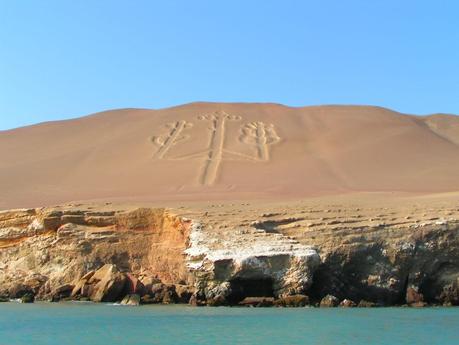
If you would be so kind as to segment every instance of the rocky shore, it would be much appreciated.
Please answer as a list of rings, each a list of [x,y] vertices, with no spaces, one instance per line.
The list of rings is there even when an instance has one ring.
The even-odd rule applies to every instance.
[[[349,307],[459,305],[459,207],[456,202],[437,203],[428,201],[417,203],[408,202],[402,205],[318,203],[294,202],[280,205],[216,204],[194,207],[161,208],[105,204],[69,205],[45,208],[13,210],[0,212],[0,301],[18,299],[26,303],[36,300],[57,301],[75,300],[101,302],[118,302],[125,305],[183,303],[199,306],[305,307]]]

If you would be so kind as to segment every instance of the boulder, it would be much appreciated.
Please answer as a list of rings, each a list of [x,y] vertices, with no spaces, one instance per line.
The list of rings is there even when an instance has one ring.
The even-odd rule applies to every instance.
[[[428,306],[427,305],[427,303],[421,301],[419,302],[412,303],[411,302],[410,307],[420,308]]]
[[[126,276],[118,271],[115,265],[105,265],[95,272],[93,276],[89,279],[88,283],[94,286],[89,291],[91,300],[97,302],[114,302],[118,300],[125,286],[126,280]]]
[[[208,298],[205,303],[209,306],[223,306],[228,305],[228,301],[222,296],[220,295],[212,298]]]
[[[276,306],[287,307],[303,307],[309,305],[309,298],[308,296],[299,294],[300,295],[285,296],[280,298],[274,302],[275,307]]]
[[[188,305],[194,306],[198,306],[199,304],[198,305],[198,300],[196,294],[193,294],[190,298],[188,303],[190,304]]]
[[[96,302],[113,302],[119,299],[120,295],[124,288],[126,279],[124,275],[120,273],[116,273],[118,274],[108,276],[108,277],[102,280],[94,286],[94,289],[90,296],[90,299]]]
[[[156,304],[158,303],[154,298],[153,296],[149,294],[146,294],[142,296],[141,295],[140,304]]]
[[[406,293],[406,302],[409,306],[410,305],[416,304],[424,302],[423,298],[424,300],[423,294],[418,292],[417,289],[416,289],[412,287],[408,287]]]
[[[153,285],[156,284],[161,283],[161,280],[155,277],[149,276],[145,276],[140,278],[140,282],[144,285],[145,289],[145,293],[149,293],[150,292]]]
[[[360,308],[366,308],[377,307],[377,304],[373,302],[365,300],[361,300],[357,306]]]
[[[34,303],[35,299],[35,296],[31,293],[26,293],[20,298],[20,302],[23,303]]]
[[[87,283],[87,281],[82,279],[80,279],[74,286],[74,287],[71,293],[71,297],[75,297],[80,295],[83,296],[82,290],[83,288]]]
[[[455,306],[459,305],[459,283],[455,282],[455,283],[445,286],[440,294],[439,299],[441,303],[445,306]]]
[[[320,307],[337,307],[339,303],[339,299],[332,295],[326,295],[325,298],[324,296],[320,302]]]
[[[223,305],[228,305],[237,301],[228,301],[233,292],[230,282],[223,282],[210,287],[204,293],[205,298],[208,305],[212,305],[216,306]]]
[[[179,298],[177,294],[175,285],[171,284],[155,283],[151,287],[146,294],[141,297],[141,304],[171,304],[179,302]]]
[[[110,264],[106,264],[104,265],[94,272],[88,280],[90,284],[101,281],[102,280],[108,275],[112,275],[119,272],[119,271],[116,266],[117,265]],[[82,279],[85,278],[84,276]]]
[[[134,306],[138,306],[140,303],[140,296],[137,294],[129,294],[124,297],[120,304],[123,305]]]
[[[168,304],[177,303],[178,299],[178,297],[176,291],[175,285],[171,284],[165,284],[160,283],[156,284],[153,284],[150,293],[152,295],[154,303],[159,303]]]
[[[340,302],[339,307],[349,308],[350,307],[355,307],[357,306],[355,302],[349,299],[344,299],[344,300]]]
[[[89,281],[92,277],[94,275],[95,271],[89,271],[89,272],[82,276],[75,284],[70,296],[73,298],[77,296],[88,297],[89,295]]]
[[[74,285],[70,284],[63,284],[65,285],[58,286],[51,294],[51,300],[52,302],[56,302],[64,298],[69,298],[74,288]]]
[[[81,277],[81,280],[85,280],[87,281],[93,277],[95,273],[95,271],[93,270],[91,270]]]
[[[237,303],[242,306],[255,307],[270,307],[274,305],[274,298],[272,297],[245,297],[241,302]]]

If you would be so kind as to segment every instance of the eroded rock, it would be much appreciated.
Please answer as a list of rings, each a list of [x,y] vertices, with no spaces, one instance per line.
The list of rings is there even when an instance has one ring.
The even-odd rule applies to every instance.
[[[302,208],[292,217],[284,209],[256,213],[257,217],[263,215],[264,220],[247,217],[230,222],[227,215],[224,224],[219,225],[212,212],[206,212],[205,223],[199,223],[202,212],[191,220],[173,214],[165,209],[151,208],[100,210],[79,205],[80,209],[61,207],[6,211],[0,212],[0,297],[19,298],[29,293],[40,299],[90,299],[96,301],[118,301],[128,294],[139,294],[142,303],[180,303],[220,305],[237,304],[247,297],[276,299],[275,303],[296,305],[295,296],[309,296],[315,305],[323,296],[331,295],[342,301],[341,306],[352,305],[348,300],[360,301],[359,306],[382,306],[407,304],[417,306],[428,304],[459,305],[459,222],[456,216],[459,210],[451,209],[447,220],[440,215],[426,215],[422,221],[414,213],[397,219],[384,210],[367,219],[358,213],[360,208],[355,209],[356,214],[333,218],[333,212],[342,213],[344,208],[327,207],[327,213],[316,217],[314,212]]]
[[[320,306],[321,308],[326,307],[337,307],[339,304],[339,299],[332,295],[326,295],[325,298],[324,296],[320,302]]]
[[[35,299],[35,296],[31,293],[26,293],[20,298],[20,302],[23,303],[34,303]]]
[[[126,276],[117,269],[115,265],[106,264],[94,273],[94,275],[89,279],[88,284],[93,286],[89,289],[90,293],[89,297],[92,301],[99,302],[113,302],[117,301],[120,297],[125,287],[126,280],[127,280]]]
[[[288,307],[304,307],[308,305],[309,305],[309,297],[305,295],[293,295],[291,296],[287,296],[277,299],[274,303],[275,306]]]
[[[83,276],[87,272],[96,270],[105,264],[114,264],[123,272],[129,272],[136,276],[145,275],[156,276],[169,283],[187,279],[188,275],[183,254],[186,247],[188,223],[160,208],[143,208],[124,210],[107,210],[99,211],[89,207],[74,209],[72,205],[63,207],[5,211],[0,212],[0,294],[6,293],[15,284],[23,284],[31,289],[39,299],[47,299],[56,288],[64,284],[74,283],[75,287],[72,297],[90,295],[87,282],[75,282],[75,278]],[[141,293],[140,284],[132,281],[128,289]]]
[[[423,294],[418,292],[417,289],[413,288],[414,287],[410,287],[407,289],[406,296],[406,303],[410,305],[424,303],[424,299]]]
[[[370,301],[362,300],[358,303],[357,307],[358,306],[360,308],[371,308],[379,306],[375,303]]]
[[[440,295],[439,299],[442,304],[446,306],[458,306],[459,304],[459,283],[455,282],[454,283],[444,286],[440,294]]]
[[[230,238],[220,238],[218,242],[214,240],[214,235],[195,223],[191,228],[190,237],[190,246],[186,251],[189,269],[194,276],[198,277],[196,287],[205,295],[207,299],[217,303],[236,303],[246,297],[254,296],[271,295],[266,297],[286,296],[304,293],[312,283],[312,276],[320,261],[319,255],[312,247],[302,245],[295,241],[275,234],[250,230],[232,233]],[[260,291],[253,287],[258,286]]]
[[[270,307],[274,305],[274,298],[272,297],[247,297],[238,303],[238,304],[242,306],[251,307]]]
[[[196,290],[193,286],[183,285],[175,285],[175,288],[177,296],[177,302],[180,303],[188,303],[193,295],[195,294]]]
[[[51,301],[56,302],[66,298],[70,297],[74,288],[74,285],[70,284],[63,284],[65,285],[58,286],[51,294]]]
[[[357,306],[355,302],[349,299],[344,299],[344,300],[340,302],[339,307],[349,308],[354,307],[356,307]]]
[[[136,306],[140,305],[140,301],[141,297],[137,294],[129,294],[124,297],[120,303],[121,305]]]

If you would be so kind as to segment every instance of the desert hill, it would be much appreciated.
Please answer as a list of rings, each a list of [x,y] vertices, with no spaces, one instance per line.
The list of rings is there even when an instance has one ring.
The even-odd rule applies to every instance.
[[[178,200],[295,198],[353,192],[380,192],[437,193],[459,191],[459,117],[451,115],[416,116],[397,113],[384,108],[364,106],[339,106],[289,107],[277,104],[239,103],[193,103],[161,110],[125,109],[108,111],[72,120],[46,123],[0,132],[0,209],[41,206],[76,200],[140,200],[147,201]]]

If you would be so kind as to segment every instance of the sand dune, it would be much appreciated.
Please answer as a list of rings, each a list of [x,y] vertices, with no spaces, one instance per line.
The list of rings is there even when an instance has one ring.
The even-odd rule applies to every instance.
[[[319,195],[356,192],[382,192],[435,193],[459,191],[459,116],[437,115],[425,117],[400,114],[383,108],[360,106],[325,106],[294,108],[275,104],[211,103],[194,103],[161,110],[124,109],[104,112],[72,120],[46,123],[0,132],[0,209],[47,205],[76,200],[141,200],[146,201],[177,200],[299,198]]]

